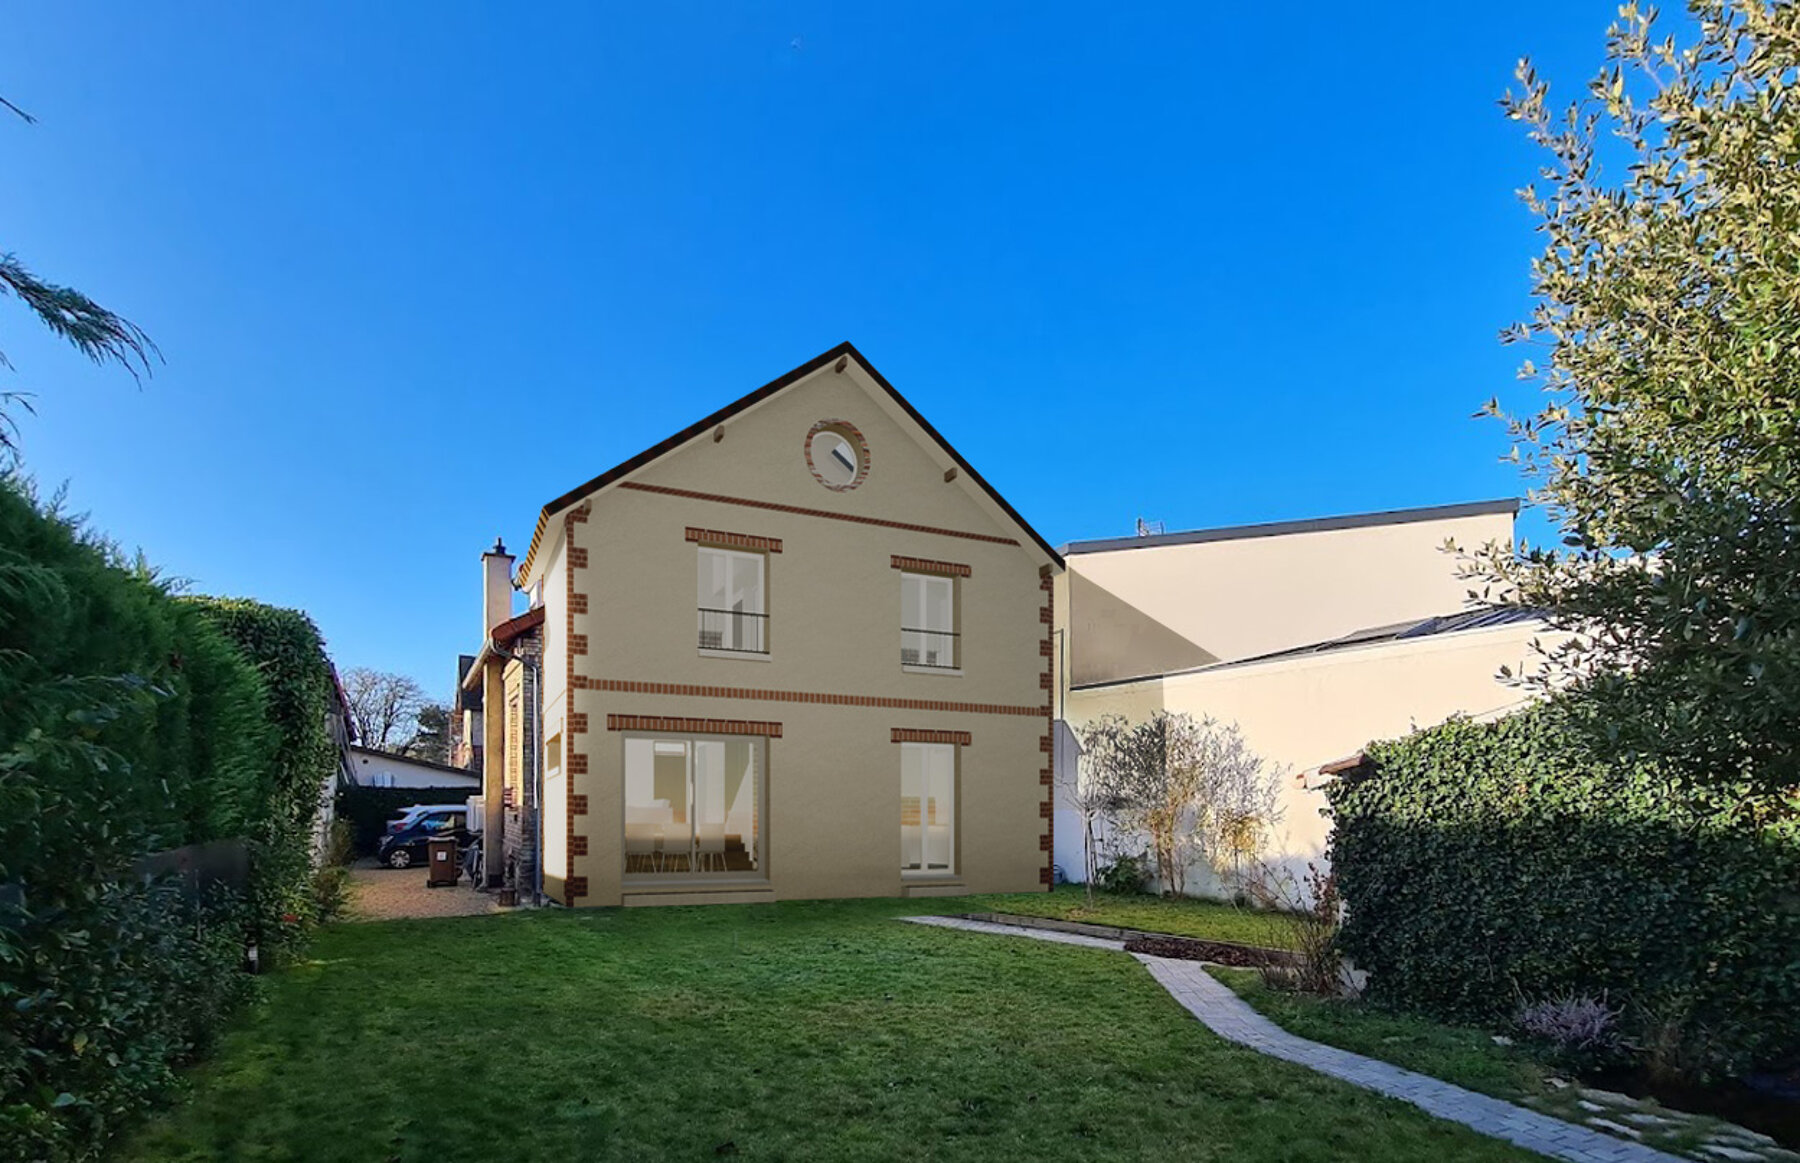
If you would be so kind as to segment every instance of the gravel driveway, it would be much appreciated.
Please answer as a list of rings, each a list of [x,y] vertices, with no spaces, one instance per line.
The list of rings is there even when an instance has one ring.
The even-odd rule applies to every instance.
[[[350,919],[364,921],[478,915],[501,911],[491,895],[475,892],[465,880],[452,887],[426,888],[426,869],[422,866],[394,871],[366,859],[358,862],[349,872],[355,894]]]

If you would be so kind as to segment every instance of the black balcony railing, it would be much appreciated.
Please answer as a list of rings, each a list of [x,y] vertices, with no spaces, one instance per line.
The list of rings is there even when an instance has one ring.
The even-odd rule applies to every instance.
[[[959,634],[950,632],[902,628],[901,659],[903,665],[947,669],[955,669],[960,665]]]
[[[698,644],[699,648],[753,654],[768,654],[767,637],[767,614],[714,608],[698,608]]]

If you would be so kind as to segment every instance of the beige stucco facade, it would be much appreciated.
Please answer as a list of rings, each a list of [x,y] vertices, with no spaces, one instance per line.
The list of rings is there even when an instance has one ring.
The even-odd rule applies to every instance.
[[[1281,772],[1280,820],[1269,829],[1264,860],[1292,877],[1323,858],[1329,832],[1317,769],[1370,743],[1440,723],[1453,715],[1494,716],[1521,704],[1523,693],[1501,674],[1527,671],[1545,626],[1535,618],[1464,629],[1453,617],[1442,632],[1393,631],[1468,610],[1470,586],[1448,544],[1464,549],[1512,540],[1513,503],[1484,503],[1072,545],[1055,589],[1058,802],[1056,860],[1072,876],[1083,868],[1079,818],[1069,799],[1079,772],[1077,739],[1081,728],[1109,712],[1138,723],[1161,709],[1237,725],[1250,748]],[[1203,868],[1189,874],[1189,890],[1205,895],[1223,888]]]
[[[1490,719],[1520,705],[1525,695],[1501,676],[1502,666],[1519,675],[1533,655],[1532,644],[1545,632],[1541,622],[1524,622],[1487,629],[1423,637],[1219,667],[1162,678],[1074,690],[1068,695],[1065,714],[1073,731],[1110,712],[1138,722],[1160,709],[1237,724],[1250,748],[1281,772],[1280,819],[1269,831],[1265,860],[1297,878],[1309,863],[1322,863],[1329,830],[1318,767],[1352,754],[1373,740],[1397,737],[1459,715]],[[1059,807],[1058,861],[1068,870],[1082,867],[1078,824],[1070,812],[1065,783]],[[1190,890],[1208,896],[1222,887],[1198,868],[1190,876]]]
[[[833,354],[757,401],[547,513],[517,581],[544,607],[543,738],[547,741],[545,890],[566,904],[603,905],[1030,890],[1046,884],[1050,855],[1050,582],[1058,561],[856,357]],[[629,869],[624,850],[626,740],[643,737],[751,740],[760,755],[760,859],[754,872],[671,875]],[[955,740],[955,867],[945,874],[906,876],[901,871],[899,731],[908,739]],[[709,545],[760,555],[766,616],[762,650],[734,654],[705,648],[697,637],[696,556]],[[960,655],[955,669],[909,668],[901,660],[901,575],[921,570],[953,578]],[[803,452],[820,421],[838,421],[862,441],[866,458],[860,483],[842,491],[820,483]]]
[[[1059,626],[1067,629],[1068,682],[1075,686],[1250,658],[1362,630],[1464,609],[1470,583],[1457,575],[1457,557],[1445,549],[1449,543],[1469,551],[1495,541],[1510,543],[1515,504],[1499,502],[1349,518],[1070,546],[1066,570],[1058,584]]]

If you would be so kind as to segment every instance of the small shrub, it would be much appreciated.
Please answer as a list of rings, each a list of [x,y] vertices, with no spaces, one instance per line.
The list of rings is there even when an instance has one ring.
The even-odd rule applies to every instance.
[[[312,883],[314,915],[318,923],[326,923],[341,919],[348,914],[354,899],[353,887],[348,868],[341,864],[326,864],[315,873]]]
[[[1149,878],[1148,863],[1142,855],[1121,855],[1099,868],[1097,878],[1097,885],[1103,891],[1111,894],[1126,895],[1138,894],[1145,891]]]
[[[1523,1033],[1546,1048],[1555,1060],[1575,1070],[1590,1070],[1616,1055],[1619,1049],[1618,1013],[1601,1000],[1590,996],[1570,994],[1562,997],[1521,1004],[1515,1017],[1516,1024]]]
[[[1330,997],[1346,993],[1345,967],[1338,940],[1342,906],[1335,875],[1309,863],[1305,876],[1298,881],[1286,871],[1265,870],[1255,879],[1261,903],[1287,920],[1290,926],[1289,946],[1298,957],[1293,964],[1259,966],[1265,985]]]

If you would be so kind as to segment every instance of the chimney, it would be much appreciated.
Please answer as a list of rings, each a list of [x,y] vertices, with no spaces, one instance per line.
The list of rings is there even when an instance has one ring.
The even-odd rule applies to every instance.
[[[506,550],[502,541],[498,537],[493,547],[482,555],[483,577],[483,618],[482,641],[488,641],[494,627],[512,617],[512,570],[514,559]]]

